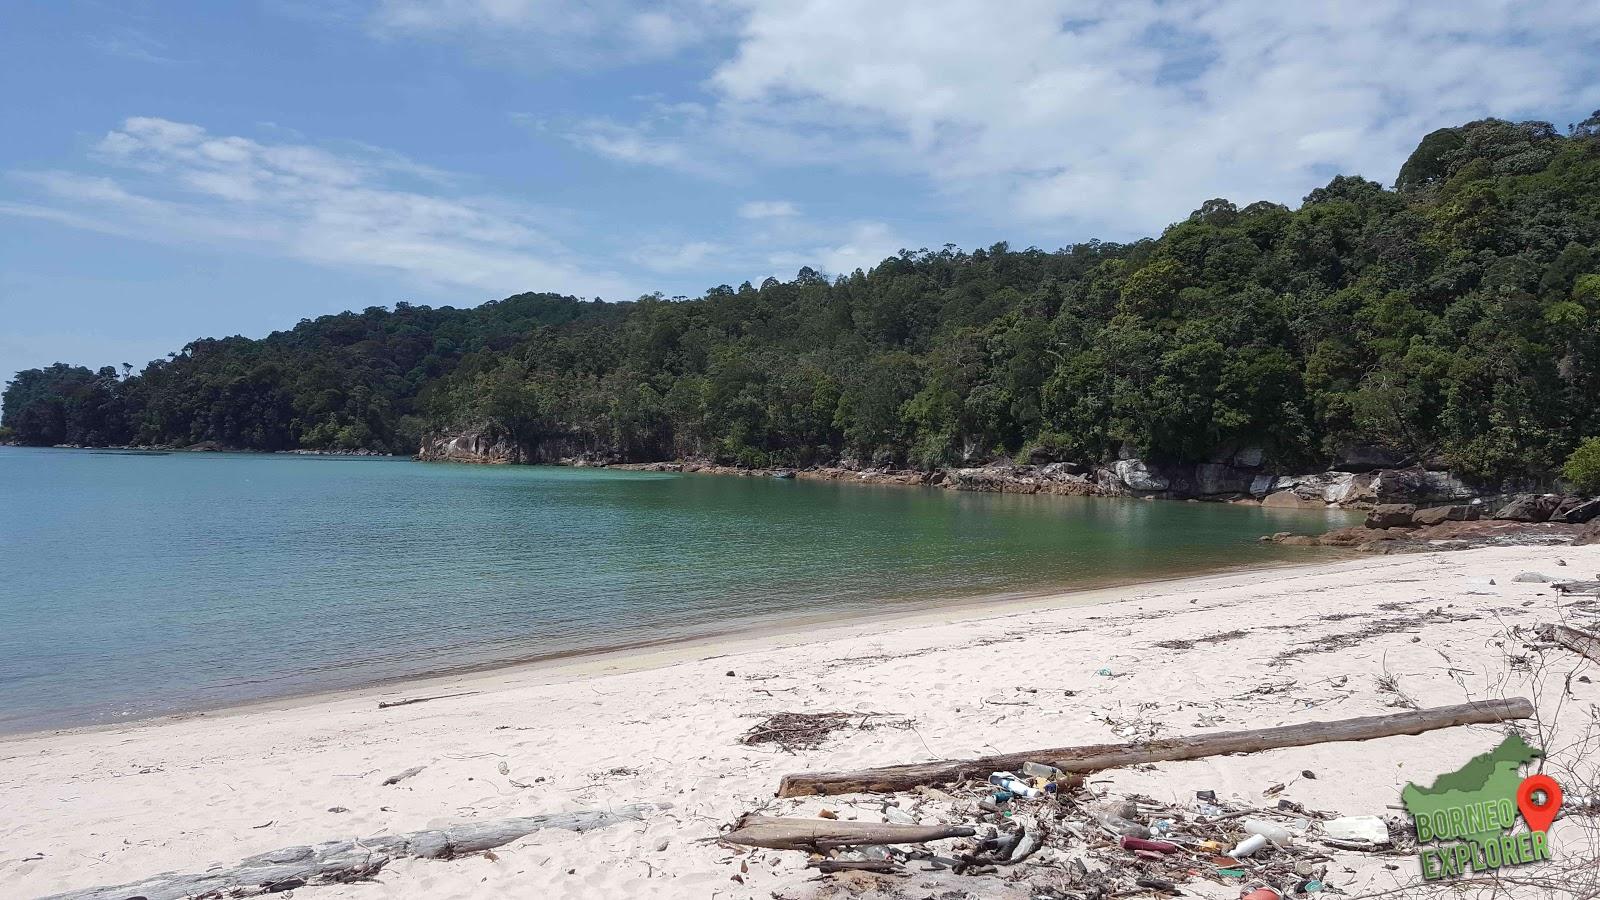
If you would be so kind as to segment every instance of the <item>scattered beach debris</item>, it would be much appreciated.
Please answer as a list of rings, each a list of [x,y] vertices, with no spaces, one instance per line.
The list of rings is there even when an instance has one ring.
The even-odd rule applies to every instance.
[[[1571,627],[1557,624],[1541,624],[1534,630],[1541,640],[1557,644],[1596,662],[1600,662],[1600,636]]]
[[[284,891],[307,885],[372,881],[389,862],[401,858],[446,859],[488,851],[545,828],[583,832],[627,821],[639,821],[652,812],[671,808],[664,804],[635,804],[608,810],[590,810],[473,822],[442,829],[328,842],[307,846],[297,846],[249,857],[235,866],[190,874],[164,873],[142,881],[113,887],[96,887],[56,895],[48,900],[126,900],[135,896],[151,900],[179,900],[197,896],[239,897]]]
[[[884,727],[905,728],[912,726],[911,720],[880,712],[833,712],[797,713],[787,712],[770,715],[744,733],[738,742],[747,746],[775,744],[781,749],[790,753],[818,748],[836,732],[844,729],[871,730]]]
[[[938,761],[852,772],[790,774],[781,781],[779,798],[856,793],[877,794],[880,821],[842,821],[826,809],[816,819],[748,814],[721,837],[727,844],[810,853],[807,866],[823,873],[872,873],[895,875],[943,871],[962,876],[1002,875],[1009,882],[1025,882],[1034,897],[1052,899],[1186,894],[1186,885],[1207,881],[1248,898],[1276,898],[1339,890],[1331,883],[1329,849],[1384,854],[1409,852],[1411,839],[1398,818],[1314,810],[1283,796],[1296,779],[1267,787],[1268,807],[1219,797],[1213,789],[1198,789],[1190,802],[1163,802],[1144,795],[1099,793],[1084,780],[1085,773],[1146,763],[1424,732],[1440,728],[1530,718],[1535,711],[1528,699],[1512,698],[1360,718],[1126,744],[1054,749],[960,761]],[[866,811],[861,801],[851,801],[852,819]],[[1309,769],[1299,777],[1316,779]]]
[[[944,760],[855,771],[798,773],[784,776],[778,791],[778,797],[865,792],[895,792],[926,785],[957,782],[991,772],[1016,770],[1031,760],[1080,774],[1109,768],[1342,741],[1358,741],[1397,735],[1418,734],[1432,730],[1466,724],[1488,724],[1533,716],[1533,704],[1524,697],[1476,702],[1383,715],[1231,732],[1207,733],[1141,743],[1107,744],[1037,750],[964,760]]]

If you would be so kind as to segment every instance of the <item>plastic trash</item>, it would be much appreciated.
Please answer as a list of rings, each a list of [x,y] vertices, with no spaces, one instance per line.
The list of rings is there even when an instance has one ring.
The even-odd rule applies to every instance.
[[[1213,803],[1216,801],[1217,797],[1214,790],[1202,790],[1196,792],[1196,798],[1201,801]]]
[[[1011,793],[1016,796],[1032,799],[1042,796],[1043,792],[1029,785],[1010,773],[1002,772],[995,772],[988,778],[989,783]]]
[[[1144,839],[1124,834],[1120,839],[1119,844],[1123,849],[1152,851],[1160,853],[1170,853],[1180,850],[1179,845],[1166,841]]]
[[[1096,675],[1108,677],[1113,675],[1112,670],[1109,668],[1102,668],[1096,671]]]
[[[1113,833],[1120,835],[1146,839],[1151,837],[1150,830],[1145,826],[1127,819],[1113,812],[1102,810],[1091,813],[1094,819],[1101,825]]]
[[[1337,840],[1363,842],[1375,845],[1387,845],[1390,841],[1387,825],[1382,818],[1375,816],[1349,816],[1322,822],[1322,828],[1327,837]]]
[[[1241,823],[1242,829],[1249,834],[1263,836],[1274,844],[1283,845],[1291,839],[1291,832],[1286,828],[1274,822],[1258,819],[1246,819]]]
[[[1240,900],[1282,900],[1283,894],[1276,889],[1269,887],[1263,886],[1245,890],[1241,895]]]
[[[1013,862],[1019,861],[1035,852],[1042,843],[1042,837],[1038,831],[1030,829],[1024,832],[1022,837],[1010,854],[1008,859]]]
[[[1227,854],[1234,859],[1242,859],[1253,855],[1268,845],[1268,838],[1259,834],[1253,834],[1242,841]]]
[[[1056,767],[1030,761],[1022,763],[1021,774],[1026,776],[1054,780],[1064,777],[1064,773]]]
[[[909,825],[919,824],[917,818],[902,810],[895,807],[886,807],[884,811],[884,815],[886,822],[894,824]]]

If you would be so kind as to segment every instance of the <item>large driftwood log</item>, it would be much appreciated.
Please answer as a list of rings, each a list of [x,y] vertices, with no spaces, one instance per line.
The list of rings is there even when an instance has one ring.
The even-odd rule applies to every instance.
[[[1327,722],[1315,722],[1252,730],[1196,735],[1137,743],[1094,745],[1037,750],[964,760],[945,760],[856,771],[800,773],[784,776],[778,791],[779,797],[907,790],[920,785],[947,783],[986,776],[993,771],[1013,771],[1029,760],[1054,766],[1065,772],[1084,773],[1130,765],[1240,753],[1331,742],[1354,741],[1397,735],[1410,735],[1451,726],[1490,723],[1532,717],[1535,708],[1526,698],[1513,698]]]
[[[228,897],[280,891],[309,884],[357,881],[374,876],[390,861],[402,858],[443,859],[496,848],[538,830],[552,828],[581,832],[639,818],[665,805],[637,804],[609,810],[591,810],[467,823],[444,829],[292,847],[251,857],[233,867],[196,874],[163,873],[139,882],[119,886],[90,888],[55,895],[44,900],[172,900],[224,891]]]
[[[1545,624],[1538,627],[1536,631],[1542,639],[1553,641],[1571,650],[1596,662],[1600,662],[1600,637],[1570,627],[1553,624]]]
[[[724,841],[742,845],[784,850],[800,850],[823,853],[839,847],[912,843],[920,843],[954,837],[969,837],[975,834],[974,828],[963,826],[931,826],[841,821],[825,819],[784,818],[748,815],[739,822],[735,830],[723,836]]]

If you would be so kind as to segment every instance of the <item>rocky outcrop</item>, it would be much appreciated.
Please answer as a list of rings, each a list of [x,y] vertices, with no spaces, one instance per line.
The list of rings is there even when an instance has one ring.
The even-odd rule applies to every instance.
[[[526,463],[531,461],[529,455],[521,444],[505,435],[485,430],[468,430],[450,434],[432,434],[424,438],[415,457],[420,460],[494,464]]]
[[[1552,515],[1550,521],[1557,521],[1574,524],[1582,524],[1590,522],[1600,516],[1600,498],[1586,500],[1574,497],[1564,502]]]
[[[1354,472],[1336,471],[1278,477],[1267,486],[1258,482],[1252,486],[1253,492],[1264,493],[1263,506],[1299,506],[1332,505],[1361,508],[1387,504],[1408,503],[1416,505],[1470,499],[1478,493],[1472,487],[1448,472],[1414,468]]]
[[[531,443],[522,442],[491,426],[483,426],[446,433],[434,433],[424,437],[415,458],[419,460],[487,464],[553,464],[558,463],[582,465],[608,462],[609,455],[581,434],[556,434],[544,436]]]
[[[1481,504],[1458,504],[1454,505],[1431,507],[1419,510],[1412,516],[1413,524],[1426,527],[1441,524],[1446,521],[1474,521],[1480,518]]]
[[[1396,527],[1412,527],[1417,508],[1411,504],[1380,504],[1370,511],[1365,521],[1365,527],[1372,529],[1386,529]]]
[[[1542,522],[1549,521],[1554,513],[1562,506],[1563,497],[1555,494],[1519,494],[1514,497],[1495,514],[1496,519],[1527,522]]]

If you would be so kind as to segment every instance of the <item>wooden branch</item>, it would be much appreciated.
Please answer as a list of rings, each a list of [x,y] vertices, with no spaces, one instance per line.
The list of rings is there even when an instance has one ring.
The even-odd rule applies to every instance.
[[[920,843],[954,837],[971,837],[977,832],[970,826],[931,826],[854,822],[823,819],[782,818],[751,815],[740,820],[734,831],[722,836],[722,840],[742,845],[784,850],[799,850],[822,853],[841,847],[911,843]]]
[[[385,709],[433,701],[433,700],[446,699],[474,695],[480,693],[479,691],[467,691],[457,693],[411,698],[394,701],[380,701],[377,709]]]
[[[1451,726],[1489,723],[1532,717],[1535,707],[1525,698],[1513,698],[1327,722],[1314,722],[1251,730],[1196,735],[1137,743],[1094,745],[1037,750],[964,760],[945,760],[856,771],[799,773],[783,777],[777,797],[864,792],[895,792],[919,786],[986,778],[993,771],[1013,771],[1029,761],[1055,766],[1065,772],[1084,773],[1130,765],[1231,754],[1342,741],[1358,741],[1397,735],[1412,735]]]
[[[467,823],[446,829],[298,846],[250,857],[233,867],[196,874],[164,873],[136,883],[110,887],[97,887],[58,894],[43,900],[177,900],[198,895],[241,896],[275,892],[310,884],[359,881],[373,878],[387,863],[400,858],[446,859],[499,847],[540,829],[553,828],[582,832],[640,818],[666,805],[637,804],[609,810],[591,810]]]
[[[1552,587],[1561,593],[1600,594],[1600,580],[1593,581],[1570,581],[1553,583]]]
[[[382,782],[382,786],[389,786],[394,785],[418,774],[427,767],[424,765],[419,765],[407,769],[403,771],[390,776]]]
[[[1542,640],[1552,641],[1595,662],[1600,662],[1600,636],[1562,625],[1542,624],[1535,630]]]

